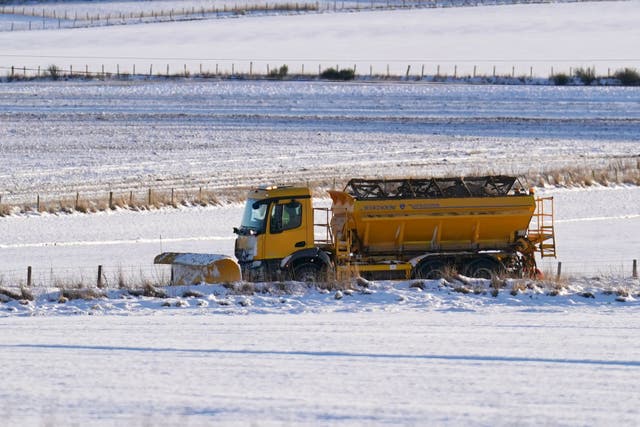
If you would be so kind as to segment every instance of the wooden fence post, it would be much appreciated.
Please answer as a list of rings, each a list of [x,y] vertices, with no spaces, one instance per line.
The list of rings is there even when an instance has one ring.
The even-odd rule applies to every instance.
[[[152,195],[152,190],[153,189],[149,188],[148,193],[148,203],[149,207],[151,205]]]
[[[40,198],[39,194],[37,194],[37,199],[36,208],[37,212],[40,212],[41,207]]]
[[[99,265],[98,267],[97,282],[97,286],[98,288],[102,288],[103,287],[102,272],[102,265]]]
[[[109,194],[109,209],[113,210],[113,191],[110,191]]]
[[[30,266],[28,266],[27,273],[27,287],[31,287],[32,283],[32,267]]]
[[[632,274],[633,278],[638,278],[638,272],[637,263],[637,259],[634,259],[633,262],[633,272]]]
[[[562,271],[562,262],[558,262],[557,267],[557,273],[556,278],[559,279],[560,279]]]
[[[77,192],[76,195],[75,206],[75,210],[78,211],[79,205],[79,192]]]

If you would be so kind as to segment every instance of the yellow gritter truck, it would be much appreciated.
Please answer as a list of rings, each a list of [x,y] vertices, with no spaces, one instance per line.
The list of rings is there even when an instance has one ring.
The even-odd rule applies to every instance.
[[[156,257],[155,263],[172,264],[172,282],[181,284],[202,282],[295,280],[304,281],[339,280],[355,276],[377,279],[439,278],[451,270],[470,277],[490,278],[495,275],[536,276],[539,272],[536,267],[535,253],[542,257],[555,257],[556,249],[553,222],[553,199],[536,197],[533,190],[526,190],[518,178],[507,176],[483,176],[462,178],[351,179],[342,191],[330,190],[331,208],[313,208],[310,188],[289,186],[269,186],[250,190],[240,226],[233,231],[237,234],[235,249],[236,264],[231,258],[220,255],[165,253]]]

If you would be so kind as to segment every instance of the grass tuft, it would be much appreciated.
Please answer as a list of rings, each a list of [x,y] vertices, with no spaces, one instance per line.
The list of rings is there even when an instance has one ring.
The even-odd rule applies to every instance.
[[[551,76],[551,79],[556,86],[564,86],[568,84],[570,82],[570,78],[567,74],[563,73],[558,73]]]
[[[342,69],[328,68],[323,71],[320,75],[321,79],[336,80],[343,80],[341,81],[353,80],[355,77],[355,71],[352,69]]]
[[[640,73],[634,68],[624,68],[626,69],[618,70],[614,75],[614,77],[619,80],[621,85],[626,86],[640,86]]]
[[[273,69],[269,71],[268,77],[278,79],[284,79],[287,75],[289,70],[287,65],[285,64],[276,69],[276,68]]]
[[[49,77],[53,80],[58,80],[61,76],[61,68],[56,65],[53,64],[48,67],[46,71]]]
[[[597,78],[595,72],[595,68],[577,68],[574,73],[575,77],[579,79],[583,84],[588,86],[598,79]]]
[[[12,210],[11,206],[4,204],[0,204],[0,217],[3,217],[11,215],[12,211]]]
[[[97,289],[89,288],[81,288],[75,289],[63,288],[60,295],[68,300],[78,300],[76,299],[90,300],[100,298],[104,298],[107,296],[106,293]]]

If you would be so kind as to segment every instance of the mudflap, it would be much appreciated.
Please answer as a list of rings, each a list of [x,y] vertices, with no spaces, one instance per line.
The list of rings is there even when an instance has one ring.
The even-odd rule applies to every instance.
[[[163,253],[155,257],[154,264],[170,264],[172,269],[172,277],[171,284],[176,285],[184,285],[205,283],[207,284],[228,283],[241,281],[242,277],[239,264],[229,256],[217,254],[181,253],[170,252]]]

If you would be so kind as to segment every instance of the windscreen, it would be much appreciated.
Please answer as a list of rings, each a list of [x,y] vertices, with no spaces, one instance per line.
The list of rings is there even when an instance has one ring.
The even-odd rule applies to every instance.
[[[241,225],[242,228],[252,230],[259,234],[264,232],[266,223],[268,203],[257,201],[254,199],[248,199],[245,208]]]

